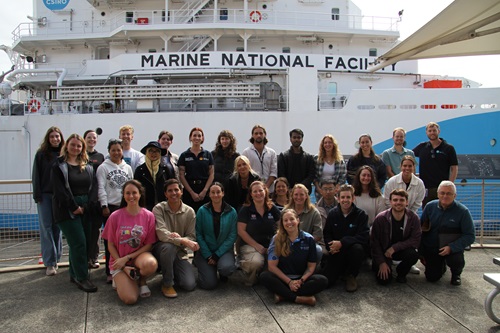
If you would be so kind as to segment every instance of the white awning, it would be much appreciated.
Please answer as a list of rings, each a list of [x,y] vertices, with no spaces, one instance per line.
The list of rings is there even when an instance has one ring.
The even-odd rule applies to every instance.
[[[403,60],[410,60],[447,57],[500,54],[500,0],[456,0],[433,19],[409,37],[376,60],[376,66],[369,68],[372,72]]]

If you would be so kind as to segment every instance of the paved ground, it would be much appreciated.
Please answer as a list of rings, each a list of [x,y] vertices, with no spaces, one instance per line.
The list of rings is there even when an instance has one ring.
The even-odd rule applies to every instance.
[[[500,332],[500,327],[488,318],[483,307],[485,297],[493,287],[482,278],[483,272],[500,272],[500,267],[492,263],[492,257],[500,257],[500,249],[474,249],[466,254],[466,268],[462,276],[462,286],[454,287],[449,284],[450,275],[449,270],[441,282],[433,283],[425,282],[423,275],[410,275],[406,285],[395,283],[385,287],[377,285],[371,273],[366,266],[358,279],[360,287],[356,293],[347,293],[340,284],[319,294],[317,306],[311,307],[288,303],[274,304],[271,293],[259,285],[252,288],[244,287],[237,275],[214,291],[196,290],[192,292],[180,292],[177,299],[166,299],[160,292],[160,275],[149,281],[152,294],[150,298],[141,300],[134,306],[123,306],[109,284],[105,284],[104,268],[92,271],[92,279],[100,289],[97,293],[87,294],[77,289],[75,285],[70,283],[67,267],[62,267],[56,277],[46,277],[41,269],[0,274],[0,332],[191,332],[397,332]],[[500,300],[497,308],[500,314]]]

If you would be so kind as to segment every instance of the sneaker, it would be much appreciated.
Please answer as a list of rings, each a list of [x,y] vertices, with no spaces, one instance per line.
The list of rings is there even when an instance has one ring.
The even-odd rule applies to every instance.
[[[413,274],[417,274],[416,275],[420,274],[420,269],[418,267],[414,266],[411,267],[409,272]]]
[[[461,284],[461,279],[460,275],[452,275],[451,282],[450,281],[451,285],[457,286],[460,286]]]
[[[464,248],[466,251],[471,251],[471,247],[472,246],[468,245]]]
[[[356,291],[358,287],[356,278],[355,277],[351,275],[347,275],[346,278],[345,288],[347,292],[352,292]]]
[[[173,287],[174,286],[168,286],[168,287],[162,284],[162,286],[161,290],[164,296],[168,298],[174,298],[178,296],[178,295]]]
[[[100,265],[98,261],[90,260],[88,262],[88,268],[91,269],[96,269],[100,267]]]
[[[55,267],[53,266],[47,266],[46,271],[46,276],[53,276],[57,274],[57,271]]]

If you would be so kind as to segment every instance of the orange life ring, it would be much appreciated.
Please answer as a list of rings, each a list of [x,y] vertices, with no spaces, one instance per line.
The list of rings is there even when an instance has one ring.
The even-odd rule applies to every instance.
[[[260,11],[252,11],[250,14],[250,20],[255,23],[261,21],[262,19],[262,15]]]
[[[34,99],[33,99],[28,102],[28,110],[33,113],[38,111],[39,109],[40,111],[41,104],[38,100]]]

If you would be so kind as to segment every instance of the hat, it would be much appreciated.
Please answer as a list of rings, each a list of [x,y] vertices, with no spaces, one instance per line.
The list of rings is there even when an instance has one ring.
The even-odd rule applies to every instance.
[[[161,152],[161,156],[164,156],[167,152],[167,150],[162,148],[159,142],[155,141],[150,141],[146,146],[141,149],[141,153],[146,154],[146,152],[149,147],[153,147],[159,149]]]

